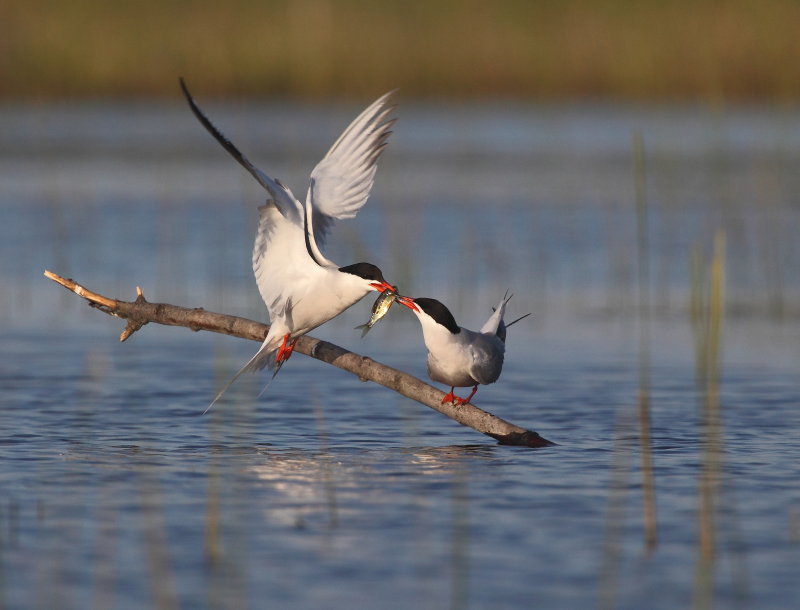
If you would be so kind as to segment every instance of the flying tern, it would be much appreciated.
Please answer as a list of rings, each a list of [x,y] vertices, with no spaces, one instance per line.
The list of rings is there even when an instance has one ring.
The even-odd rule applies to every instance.
[[[290,356],[299,337],[340,314],[372,291],[396,290],[385,278],[377,265],[365,262],[341,266],[326,258],[322,251],[334,220],[354,217],[367,200],[373,183],[379,157],[385,148],[395,120],[388,117],[395,107],[389,103],[393,91],[383,95],[365,109],[345,130],[311,173],[305,203],[301,203],[286,186],[254,166],[222,132],[216,128],[196,103],[181,78],[180,85],[194,115],[231,156],[249,172],[270,194],[266,204],[259,208],[260,216],[252,256],[253,269],[260,294],[268,309],[271,326],[260,348],[211,402],[209,409],[244,371],[253,372],[267,367],[276,373]]]
[[[433,381],[450,385],[450,392],[444,396],[442,403],[463,404],[469,402],[477,391],[478,386],[494,383],[500,376],[504,360],[506,328],[531,314],[525,315],[508,324],[503,322],[506,306],[512,295],[506,294],[495,308],[493,313],[478,332],[459,326],[446,306],[436,299],[398,296],[397,302],[406,306],[415,314],[421,325],[424,340],[428,353],[427,362],[428,374]],[[467,398],[460,398],[454,394],[455,387],[473,387]]]

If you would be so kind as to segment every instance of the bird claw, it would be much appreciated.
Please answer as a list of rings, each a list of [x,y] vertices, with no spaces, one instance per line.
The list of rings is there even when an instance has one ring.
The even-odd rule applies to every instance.
[[[467,398],[462,398],[454,394],[454,388],[451,388],[451,391],[442,398],[441,404],[449,403],[453,405],[458,406],[469,403],[469,402],[477,391],[477,384]]]
[[[461,398],[456,395],[451,391],[442,398],[441,404],[449,403],[456,406],[464,404],[466,400]]]
[[[287,360],[291,355],[295,346],[297,339],[296,338],[290,342],[288,342],[289,336],[288,334],[283,337],[283,342],[279,348],[276,357],[276,363],[281,364]]]

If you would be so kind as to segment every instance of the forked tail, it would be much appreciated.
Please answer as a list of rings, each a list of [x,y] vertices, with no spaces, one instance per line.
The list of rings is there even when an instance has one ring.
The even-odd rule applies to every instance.
[[[269,366],[270,370],[273,370],[273,373],[270,379],[258,395],[258,399],[265,393],[278,373],[282,367],[285,361],[280,361],[274,360],[273,363]]]
[[[272,377],[265,388],[260,392],[259,397],[265,392],[281,367],[283,363],[276,363],[277,348],[269,349],[266,345],[266,341],[256,353],[233,377],[217,394],[202,414],[206,414],[239,377],[245,372],[254,372],[262,369],[266,367],[274,371]]]
[[[505,307],[513,295],[509,295],[508,289],[497,307],[492,307],[493,313],[482,330],[482,332],[493,332],[499,339],[505,343],[506,338],[507,328],[532,314],[530,313],[526,314],[509,323],[505,323],[503,318],[505,311]],[[496,325],[493,331],[490,329],[496,321]]]

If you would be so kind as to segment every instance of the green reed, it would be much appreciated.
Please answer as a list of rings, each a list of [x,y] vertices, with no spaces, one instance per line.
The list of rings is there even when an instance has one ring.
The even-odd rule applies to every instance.
[[[225,4],[205,0],[189,3],[176,0],[107,3],[78,0],[72,2],[7,0],[0,7],[4,36],[0,36],[0,97],[177,96],[176,77],[182,74],[201,90],[300,97],[364,96],[399,85],[406,95],[475,96],[500,95],[546,98],[697,99],[715,102],[727,99],[797,100],[800,95],[800,82],[787,67],[800,62],[800,37],[796,36],[800,5],[792,0],[768,0],[757,6],[746,0],[716,1],[636,2],[626,0],[522,2],[518,0],[429,2],[422,0],[367,2],[360,0],[234,0]]]
[[[717,547],[717,517],[719,509],[723,451],[722,422],[719,401],[719,380],[725,296],[725,233],[720,231],[715,235],[713,256],[707,274],[699,250],[693,253],[691,276],[690,316],[695,344],[696,379],[699,402],[702,450],[698,497],[698,558],[695,577],[695,608],[708,608],[713,606],[714,565]]]
[[[646,190],[645,150],[642,132],[637,130],[633,137],[635,188],[637,227],[638,293],[639,327],[639,387],[637,401],[638,406],[637,415],[639,422],[640,465],[642,473],[643,507],[645,545],[648,551],[654,550],[657,542],[657,528],[654,474],[651,441],[650,394],[651,359],[650,354],[650,319],[651,315],[650,292],[650,247]]]

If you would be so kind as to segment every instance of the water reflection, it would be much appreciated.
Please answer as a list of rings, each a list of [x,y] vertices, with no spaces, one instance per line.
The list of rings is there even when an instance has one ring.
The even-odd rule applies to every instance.
[[[399,450],[400,456],[406,458],[401,462],[397,462],[396,449],[390,453],[371,451],[358,454],[316,453],[266,448],[259,452],[266,460],[261,464],[250,466],[249,471],[266,485],[273,500],[268,511],[268,520],[286,526],[305,527],[310,523],[325,523],[335,528],[341,518],[355,523],[364,518],[363,512],[375,509],[373,505],[385,491],[384,486],[391,486],[393,481],[401,481],[413,472],[415,477],[435,478],[437,484],[450,485],[453,479],[463,475],[466,468],[475,460],[493,460],[493,447],[484,445],[461,446],[431,447]],[[374,490],[376,497],[371,499],[369,490],[377,477],[382,481]]]

